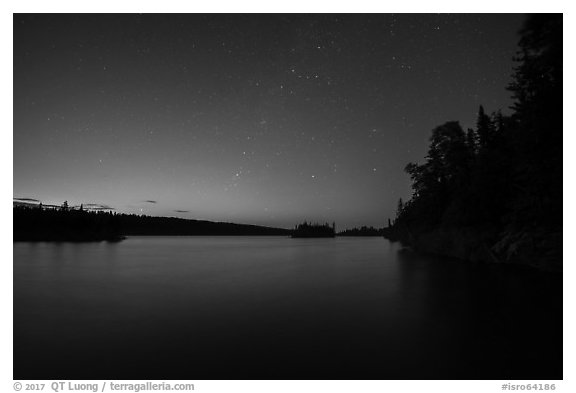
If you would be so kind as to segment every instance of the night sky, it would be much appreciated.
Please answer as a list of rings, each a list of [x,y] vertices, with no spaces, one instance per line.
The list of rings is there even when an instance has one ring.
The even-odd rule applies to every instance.
[[[362,225],[382,226],[394,215],[398,198],[410,198],[410,180],[403,170],[408,162],[424,160],[431,130],[446,121],[459,120],[464,128],[473,126],[479,105],[506,113],[512,99],[504,87],[509,83],[523,15],[419,15],[415,14],[325,15],[179,15],[14,15],[14,197],[59,204],[66,200],[72,205],[109,206],[121,212],[290,227],[303,220],[336,222],[339,229]]]

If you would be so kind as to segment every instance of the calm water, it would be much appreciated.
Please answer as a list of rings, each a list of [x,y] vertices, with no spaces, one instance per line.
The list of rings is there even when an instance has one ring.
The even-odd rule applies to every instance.
[[[273,237],[134,237],[119,243],[14,243],[14,379],[292,379],[562,379],[562,276],[496,266],[481,266],[401,252],[398,245],[379,238],[296,239]]]

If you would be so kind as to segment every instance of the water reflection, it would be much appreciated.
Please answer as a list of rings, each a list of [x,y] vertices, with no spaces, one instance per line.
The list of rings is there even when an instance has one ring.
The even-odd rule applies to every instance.
[[[471,378],[486,379],[534,379],[561,378],[562,328],[562,304],[561,277],[498,266],[471,265],[400,251],[398,245],[377,239],[195,238],[132,238],[120,243],[64,244],[14,243],[14,377],[44,379],[171,379],[435,379]]]

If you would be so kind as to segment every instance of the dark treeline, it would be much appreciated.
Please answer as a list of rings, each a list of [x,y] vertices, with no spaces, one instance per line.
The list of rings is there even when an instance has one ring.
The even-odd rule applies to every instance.
[[[413,196],[405,204],[400,199],[396,219],[391,227],[386,229],[386,236],[398,240],[425,251],[468,259],[528,264],[553,269],[561,269],[562,259],[562,53],[562,14],[549,15],[539,14],[528,18],[521,32],[520,50],[516,59],[517,65],[508,89],[513,93],[514,105],[510,117],[497,112],[489,115],[480,106],[476,127],[465,131],[455,120],[434,128],[428,152],[424,164],[407,164],[406,171],[412,179]]]
[[[128,236],[141,235],[206,236],[206,235],[239,236],[287,236],[292,232],[287,229],[275,228],[252,225],[186,219],[170,217],[159,217],[122,214],[120,222],[123,233]]]
[[[333,223],[331,227],[328,223],[323,224],[313,223],[309,223],[305,221],[304,223],[296,225],[296,226],[292,232],[292,237],[297,238],[303,238],[326,237],[335,237],[335,223]]]
[[[121,214],[108,211],[89,211],[82,209],[71,209],[64,205],[60,208],[49,208],[17,205],[13,207],[14,233],[14,241],[100,241],[104,240],[113,241],[121,240],[125,236],[150,235],[170,235],[174,236],[197,235],[232,235],[236,236],[245,235],[289,235],[291,230],[250,225],[184,219],[168,217],[154,217],[141,215]]]
[[[104,240],[115,241],[123,239],[121,228],[120,215],[104,211],[87,211],[83,209],[70,209],[66,204],[59,208],[46,208],[41,205],[36,207],[32,206],[16,205],[13,209],[13,241],[100,241]]]
[[[361,228],[357,228],[347,229],[338,233],[337,236],[381,236],[385,233],[383,228],[375,228],[371,226],[370,227],[362,226]]]

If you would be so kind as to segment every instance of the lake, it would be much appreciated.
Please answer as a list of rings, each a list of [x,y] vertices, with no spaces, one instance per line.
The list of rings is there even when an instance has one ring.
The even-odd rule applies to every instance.
[[[562,379],[562,275],[506,266],[480,265],[412,253],[382,238],[293,239],[281,237],[132,237],[118,243],[14,243],[14,379],[531,379]]]

